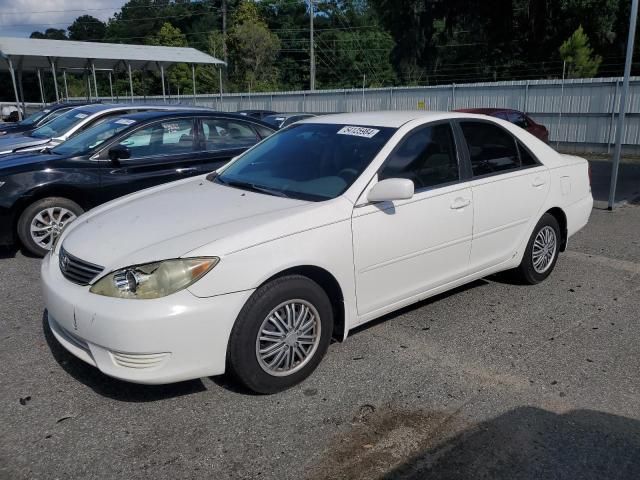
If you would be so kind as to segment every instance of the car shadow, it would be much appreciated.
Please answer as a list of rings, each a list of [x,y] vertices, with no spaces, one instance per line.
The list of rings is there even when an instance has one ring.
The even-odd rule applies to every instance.
[[[457,295],[465,291],[481,287],[491,283],[483,279],[480,279],[439,294],[429,298],[412,304],[390,313],[350,330],[349,337],[350,337],[375,326],[382,323],[436,302],[443,300],[451,296]]]
[[[172,398],[201,392],[207,390],[200,379],[164,385],[144,385],[127,382],[112,378],[104,374],[95,367],[89,365],[77,358],[62,347],[52,333],[47,320],[47,313],[45,309],[42,319],[42,325],[45,339],[56,362],[70,375],[75,379],[90,388],[98,394],[105,397],[124,402],[148,402]]]
[[[19,246],[15,245],[11,245],[9,246],[0,246],[0,259],[15,258],[19,251],[22,256],[27,258],[31,258],[36,259],[41,258],[29,252],[25,249]]]
[[[495,418],[468,428],[449,440],[434,446],[428,446],[405,462],[381,476],[388,480],[446,479],[450,480],[480,478],[489,478],[495,480],[579,479],[584,480],[607,480],[640,478],[640,422],[634,419],[591,410],[575,410],[560,414],[533,407],[519,407]]]

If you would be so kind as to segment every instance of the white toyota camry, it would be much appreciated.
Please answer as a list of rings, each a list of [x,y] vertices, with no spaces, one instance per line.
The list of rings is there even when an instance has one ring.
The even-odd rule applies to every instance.
[[[73,354],[110,376],[134,382],[156,384],[228,373],[256,392],[271,393],[290,387],[310,375],[325,354],[332,336],[342,341],[352,328],[415,302],[498,271],[514,269],[524,281],[534,284],[547,278],[570,237],[587,223],[593,204],[587,161],[578,157],[561,155],[517,126],[500,120],[471,114],[408,112],[373,112],[317,117],[295,124],[271,136],[213,174],[166,184],[118,199],[86,213],[68,227],[42,265],[42,280],[50,328],[60,343]]]

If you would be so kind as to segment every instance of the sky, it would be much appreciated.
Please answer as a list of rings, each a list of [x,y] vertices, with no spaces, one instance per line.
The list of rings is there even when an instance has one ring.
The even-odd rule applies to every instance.
[[[18,0],[0,0],[0,36],[19,37],[28,37],[34,31],[43,31],[49,28],[66,29],[79,15],[88,14],[105,21],[124,4],[126,0]]]

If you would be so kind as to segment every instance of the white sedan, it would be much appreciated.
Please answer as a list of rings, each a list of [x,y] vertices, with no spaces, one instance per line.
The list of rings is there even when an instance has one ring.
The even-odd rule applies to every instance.
[[[254,392],[273,393],[294,385],[311,374],[327,351],[331,336],[343,341],[351,329],[395,310],[498,271],[514,269],[526,283],[539,283],[551,273],[570,236],[587,224],[593,204],[587,161],[578,157],[562,155],[518,127],[501,120],[471,114],[411,112],[371,112],[311,118],[276,133],[213,174],[166,184],[118,199],[86,213],[68,227],[42,265],[42,279],[49,324],[56,338],[68,351],[112,377],[140,383],[157,384],[228,373]]]

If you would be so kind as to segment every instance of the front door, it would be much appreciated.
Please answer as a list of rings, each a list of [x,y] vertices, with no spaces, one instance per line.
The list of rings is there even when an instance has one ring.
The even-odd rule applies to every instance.
[[[115,164],[109,161],[105,161],[101,183],[101,191],[102,201],[107,201],[140,190],[197,174],[197,164],[205,160],[196,158],[195,145],[196,147],[195,122],[193,118],[177,118],[154,123],[136,130],[120,140],[117,144],[127,147],[130,153],[130,158],[120,160]]]
[[[353,242],[358,312],[359,316],[371,316],[418,297],[422,294],[464,276],[467,272],[471,244],[473,213],[472,192],[463,180],[451,125],[446,122],[419,127],[407,134],[385,162],[378,173],[378,180],[389,178],[407,178],[415,183],[415,195],[409,200],[358,205],[354,209],[352,220]]]

